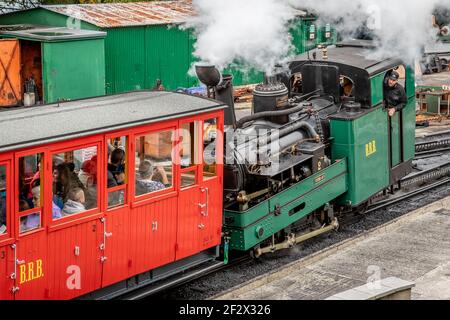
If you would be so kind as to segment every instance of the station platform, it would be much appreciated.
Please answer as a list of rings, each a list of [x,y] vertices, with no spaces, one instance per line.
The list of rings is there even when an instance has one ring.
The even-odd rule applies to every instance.
[[[314,255],[292,263],[281,269],[253,280],[214,298],[216,299],[263,300],[317,300],[325,299],[342,292],[378,280],[394,277],[415,283],[411,295],[411,299],[450,299],[450,196],[420,209],[414,211],[356,237]]]

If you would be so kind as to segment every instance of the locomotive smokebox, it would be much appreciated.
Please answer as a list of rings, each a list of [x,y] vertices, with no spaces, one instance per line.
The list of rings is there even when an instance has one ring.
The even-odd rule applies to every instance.
[[[221,75],[220,71],[216,67],[212,65],[207,65],[199,64],[195,66],[197,76],[201,82],[207,86],[208,92],[208,97],[219,100],[230,107],[225,109],[224,124],[235,127],[236,125],[236,119],[234,107],[233,85],[232,82],[233,78],[232,75]]]
[[[289,108],[288,95],[288,90],[286,86],[282,83],[277,80],[276,76],[267,77],[266,75],[264,83],[256,86],[253,92],[253,112],[254,114],[262,112],[273,111],[280,111]],[[269,119],[271,121],[280,124],[284,124],[290,121],[288,115],[284,116],[274,116]]]

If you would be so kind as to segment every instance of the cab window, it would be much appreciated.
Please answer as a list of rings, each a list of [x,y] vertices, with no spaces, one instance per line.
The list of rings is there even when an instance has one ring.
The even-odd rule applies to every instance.
[[[126,201],[126,193],[128,181],[128,164],[127,160],[128,152],[128,137],[123,136],[121,137],[114,137],[107,140],[108,154],[107,172],[106,179],[108,199],[108,208],[111,208],[123,205]]]
[[[55,154],[52,155],[53,175],[53,180],[52,215],[54,220],[80,213],[97,207],[97,167],[98,163],[97,154],[97,146],[82,148]]]
[[[31,155],[19,158],[19,173],[17,185],[19,190],[18,191],[19,225],[19,229],[20,233],[31,231],[40,228],[42,225],[42,221],[43,193],[43,154],[41,153]]]
[[[173,186],[173,163],[172,159],[174,147],[174,130],[163,130],[165,131],[154,132],[142,135],[136,137],[136,147],[135,170],[135,196],[140,196],[168,189]]]
[[[213,118],[204,121],[203,130],[203,179],[207,180],[216,176],[217,174],[217,167],[216,150],[217,140],[216,142],[217,134],[217,118]]]
[[[7,233],[7,192],[6,185],[7,187],[6,181],[7,183],[6,172],[6,166],[4,165],[0,165],[0,235]]]

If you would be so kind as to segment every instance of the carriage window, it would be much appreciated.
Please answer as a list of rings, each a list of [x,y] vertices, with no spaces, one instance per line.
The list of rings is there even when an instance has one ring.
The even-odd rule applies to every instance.
[[[216,143],[217,131],[217,119],[211,119],[204,121],[203,132],[203,173],[204,179],[208,179],[216,176],[216,147],[217,141]]]
[[[173,166],[172,155],[174,130],[167,130],[151,133],[136,137],[136,153],[135,170],[136,174],[135,189],[135,195],[138,196],[155,192],[166,189],[171,187],[173,182]]]
[[[108,152],[107,177],[108,199],[108,209],[122,205],[126,202],[126,188],[128,181],[127,172],[128,174],[127,156],[128,152],[127,145],[128,138],[124,136],[110,139],[107,140]]]
[[[7,231],[7,215],[6,217],[7,209],[7,205],[6,201],[7,197],[6,182],[6,166],[2,165],[1,167],[0,165],[0,235],[5,234]]]
[[[53,190],[52,207],[53,219],[57,219],[86,211],[97,207],[97,146],[90,147],[54,154],[52,158],[53,168]]]
[[[198,144],[199,132],[198,130],[201,122],[193,122],[189,123],[181,124],[180,136],[181,144],[180,155],[182,172],[181,173],[181,187],[185,187],[193,185],[196,183],[196,166],[199,162],[197,158],[199,145]]]
[[[41,227],[41,215],[43,204],[43,183],[41,183],[43,176],[43,153],[23,157],[19,159],[18,196],[19,212],[24,213],[20,215],[20,233],[27,232]]]

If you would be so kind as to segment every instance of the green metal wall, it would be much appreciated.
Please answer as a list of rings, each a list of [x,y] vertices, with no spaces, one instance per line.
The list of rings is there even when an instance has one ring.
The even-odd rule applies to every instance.
[[[43,53],[43,70],[44,98],[47,103],[55,102],[59,100],[70,100],[103,95],[105,94],[105,72],[104,49],[104,39],[92,39],[90,40],[84,40],[65,42],[49,42],[43,43],[42,49]]]
[[[189,33],[175,27],[169,28],[165,25],[153,26],[105,29],[107,36],[105,40],[106,56],[106,84],[108,93],[114,93],[151,88],[155,86],[157,79],[161,79],[165,88],[173,90],[182,87],[189,87],[197,84],[196,79],[187,75],[193,59],[192,54],[192,40]]]

